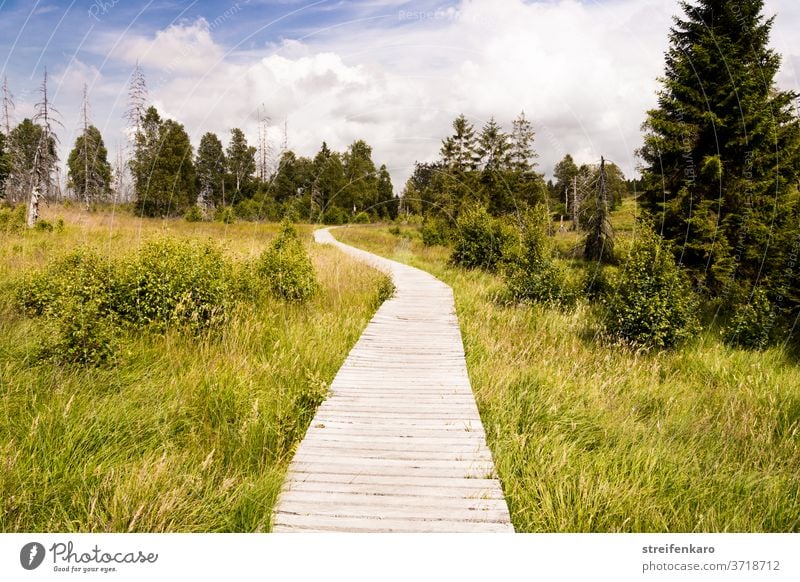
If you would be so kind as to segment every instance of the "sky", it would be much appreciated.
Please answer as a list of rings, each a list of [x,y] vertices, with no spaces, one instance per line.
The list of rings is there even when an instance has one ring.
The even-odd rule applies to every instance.
[[[555,163],[569,152],[580,163],[598,162],[601,155],[618,164],[628,176],[635,174],[643,120],[655,103],[672,16],[681,13],[677,0],[423,0],[411,2],[396,0],[238,0],[152,1],[114,0],[0,0],[0,64],[15,99],[14,122],[32,116],[45,68],[48,72],[50,96],[64,125],[59,130],[62,164],[79,132],[83,84],[88,86],[91,122],[100,128],[111,156],[126,144],[124,116],[130,75],[137,61],[145,74],[151,101],[163,115],[183,123],[196,148],[204,132],[215,131],[226,143],[231,128],[240,127],[255,146],[260,109],[270,117],[270,142],[274,151],[280,150],[285,127],[289,147],[299,154],[313,156],[324,139],[332,149],[343,150],[357,138],[372,144],[374,162],[388,166],[398,194],[417,161],[434,161],[455,117],[462,112],[479,129],[491,116],[508,129],[521,110],[534,124],[540,171],[549,176]],[[800,3],[795,0],[765,0],[765,13],[776,16],[771,45],[784,56],[777,84],[800,92]]]

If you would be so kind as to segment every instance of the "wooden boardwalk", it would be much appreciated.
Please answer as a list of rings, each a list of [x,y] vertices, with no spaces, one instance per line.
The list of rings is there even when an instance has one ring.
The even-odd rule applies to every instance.
[[[397,294],[381,306],[343,364],[331,386],[331,396],[320,406],[289,468],[287,480],[273,513],[274,532],[340,531],[355,532],[513,532],[508,510],[492,461],[468,377],[459,325],[456,317],[452,289],[428,273],[337,242],[327,229],[314,232],[317,242],[337,245],[341,250],[392,275]]]

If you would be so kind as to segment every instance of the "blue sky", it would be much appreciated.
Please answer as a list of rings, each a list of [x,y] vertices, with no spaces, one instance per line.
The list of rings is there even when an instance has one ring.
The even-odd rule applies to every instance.
[[[83,83],[89,86],[92,122],[101,129],[110,152],[126,144],[123,121],[128,78],[137,60],[146,74],[151,100],[163,114],[183,122],[195,145],[204,131],[215,131],[225,140],[231,127],[239,126],[255,141],[258,111],[263,108],[271,118],[270,140],[277,151],[285,123],[292,149],[312,156],[323,139],[340,150],[359,137],[373,144],[375,162],[389,165],[398,192],[416,160],[433,160],[453,118],[463,111],[479,128],[492,115],[506,127],[522,109],[535,124],[541,169],[547,173],[566,152],[586,163],[605,155],[633,174],[645,111],[654,105],[671,16],[679,11],[677,0],[540,1],[510,0],[424,0],[200,1],[73,0],[68,2],[0,0],[0,62],[16,99],[15,122],[31,115],[45,65],[50,75],[51,96],[62,117],[62,160],[76,136]],[[778,14],[772,44],[785,56],[779,84],[798,91],[800,6],[796,0],[766,0],[767,13]]]

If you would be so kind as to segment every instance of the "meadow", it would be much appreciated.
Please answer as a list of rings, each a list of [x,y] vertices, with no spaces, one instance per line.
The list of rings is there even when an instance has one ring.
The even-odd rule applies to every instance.
[[[196,334],[171,326],[164,329],[130,326],[119,329],[114,359],[97,366],[66,364],[40,355],[51,331],[44,323],[19,311],[12,290],[23,273],[40,268],[82,244],[112,259],[126,256],[152,237],[168,235],[182,239],[219,241],[226,256],[239,263],[256,257],[274,238],[279,226],[272,224],[189,223],[182,220],[141,219],[113,209],[92,213],[53,205],[45,209],[44,219],[54,227],[52,231],[0,232],[0,531],[163,532],[269,531],[272,508],[294,448],[342,362],[385,295],[385,277],[334,250],[311,243],[311,227],[298,227],[316,270],[319,288],[310,301],[299,305],[263,295],[236,302],[226,324],[212,333]]]
[[[526,532],[800,532],[800,370],[796,358],[777,348],[759,352],[726,347],[713,325],[679,349],[660,351],[637,351],[599,341],[602,314],[583,298],[572,308],[512,304],[504,296],[504,283],[500,275],[454,267],[449,261],[451,249],[441,246],[424,247],[416,227],[358,226],[334,231],[341,241],[429,271],[453,287],[472,386],[516,530]],[[635,208],[629,199],[613,217],[623,249],[633,233]],[[578,242],[576,233],[556,233],[556,246],[566,254]]]

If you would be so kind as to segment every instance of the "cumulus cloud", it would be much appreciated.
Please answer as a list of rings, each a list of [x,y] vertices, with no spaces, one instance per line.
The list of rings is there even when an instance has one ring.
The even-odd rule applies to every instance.
[[[310,31],[257,48],[220,45],[205,20],[174,24],[150,36],[129,36],[105,40],[109,57],[128,64],[138,61],[147,73],[154,102],[164,114],[185,124],[196,145],[204,131],[215,131],[225,140],[231,127],[241,127],[254,142],[257,130],[257,112],[262,103],[271,117],[273,145],[277,145],[284,120],[288,123],[290,146],[302,155],[313,155],[323,139],[339,150],[361,137],[373,145],[375,161],[390,166],[397,191],[418,161],[434,159],[454,117],[463,112],[478,128],[492,115],[507,127],[522,109],[535,124],[542,171],[548,172],[565,153],[572,153],[579,162],[597,161],[601,154],[618,163],[628,175],[636,171],[635,149],[641,145],[640,125],[654,103],[672,16],[680,11],[676,0],[618,0],[603,2],[560,0],[545,2],[465,0],[447,9],[414,12],[405,10],[392,0],[381,4],[385,11],[381,18],[344,20],[326,31]],[[800,7],[791,0],[767,0],[767,13],[778,13],[772,44],[786,56],[779,81],[785,88],[798,88],[796,71],[800,63],[800,46],[794,32],[800,20]],[[124,89],[116,87],[115,108]]]

